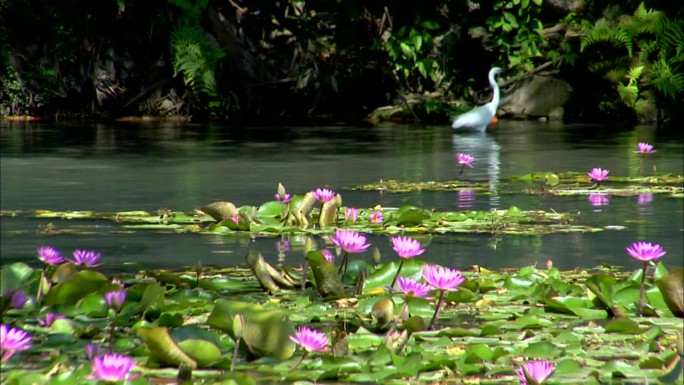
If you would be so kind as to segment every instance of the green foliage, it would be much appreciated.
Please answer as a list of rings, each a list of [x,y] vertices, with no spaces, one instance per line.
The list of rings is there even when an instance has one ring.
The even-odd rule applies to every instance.
[[[396,33],[391,35],[385,44],[385,48],[393,62],[396,74],[402,79],[404,83],[417,92],[421,91],[419,87],[411,87],[410,84],[415,85],[420,83],[413,78],[415,71],[421,78],[431,80],[433,84],[438,84],[443,76],[443,70],[437,60],[429,54],[435,49],[435,43],[433,34],[441,28],[437,22],[417,20],[410,25],[401,26]]]
[[[637,101],[645,96],[647,91],[656,91],[656,104],[666,98],[679,104],[684,97],[684,23],[680,20],[670,19],[660,11],[647,9],[642,2],[636,9],[632,16],[620,18],[617,22],[604,18],[600,20],[593,26],[584,28],[580,49],[590,58],[589,69],[593,72],[600,74],[614,83],[622,102],[633,109]],[[599,51],[601,55],[592,55]]]
[[[218,62],[224,55],[222,50],[210,46],[199,27],[184,24],[174,29],[171,36],[171,48],[173,52],[173,56],[174,76],[182,74],[185,85],[191,90],[198,93],[205,93],[211,96],[218,96],[215,78],[215,72]]]
[[[497,62],[508,63],[509,67],[515,69],[519,72],[525,72],[533,70],[540,60],[544,60],[543,52],[549,43],[542,33],[543,27],[541,16],[541,10],[542,0],[496,0],[494,4],[494,11],[486,22],[488,29],[492,34],[494,48],[498,54]]]

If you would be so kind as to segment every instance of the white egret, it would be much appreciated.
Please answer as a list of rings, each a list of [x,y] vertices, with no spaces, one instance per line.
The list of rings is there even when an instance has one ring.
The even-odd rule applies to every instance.
[[[503,70],[498,67],[493,67],[488,74],[489,83],[493,90],[493,96],[492,101],[484,105],[471,110],[454,118],[452,125],[452,128],[483,132],[496,114],[500,98],[499,89],[495,76]]]

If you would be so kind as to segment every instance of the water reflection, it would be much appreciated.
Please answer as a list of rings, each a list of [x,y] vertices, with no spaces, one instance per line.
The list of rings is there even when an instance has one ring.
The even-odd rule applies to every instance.
[[[653,194],[649,193],[641,193],[643,194],[638,194],[637,199],[638,211],[639,215],[644,216],[651,216],[653,213],[652,205],[651,204],[653,200]]]
[[[488,183],[488,187],[491,193],[489,197],[490,208],[494,208],[498,207],[499,199],[497,192],[500,179],[500,152],[501,148],[494,138],[485,133],[461,133],[453,135],[452,141],[454,152],[454,156],[459,153],[464,153],[473,156],[475,160],[473,165],[474,169],[469,169],[464,174],[464,178],[472,178],[478,180],[485,179]]]
[[[472,209],[475,201],[476,194],[475,190],[458,190],[457,193],[457,207],[460,209]]]
[[[592,206],[596,207],[607,206],[609,205],[610,196],[606,194],[600,193],[592,193],[594,194],[589,194],[588,199],[588,200]],[[595,212],[600,212],[601,210],[596,208]]]

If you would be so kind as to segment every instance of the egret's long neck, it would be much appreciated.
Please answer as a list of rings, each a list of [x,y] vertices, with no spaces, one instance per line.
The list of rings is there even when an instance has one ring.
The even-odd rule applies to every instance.
[[[493,96],[492,101],[491,103],[498,106],[500,96],[498,84],[496,82],[495,75],[492,71],[489,75],[489,81],[490,85],[493,89]]]

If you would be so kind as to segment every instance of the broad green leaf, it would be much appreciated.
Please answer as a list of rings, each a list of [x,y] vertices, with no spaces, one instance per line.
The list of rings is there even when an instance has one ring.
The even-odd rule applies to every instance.
[[[83,270],[73,275],[66,281],[55,286],[45,297],[45,304],[49,306],[57,304],[75,304],[87,295],[97,291],[110,281],[105,276],[98,272],[91,270]]]
[[[33,273],[33,269],[23,262],[16,262],[11,264],[3,266],[0,275],[0,292],[5,293],[10,290],[23,288],[28,283]]]
[[[543,341],[545,342],[536,342],[529,345],[522,353],[525,357],[535,358],[542,359],[550,359],[558,357],[562,355],[564,350],[560,347],[550,342]]]
[[[630,319],[626,318],[618,318],[608,322],[604,327],[606,332],[609,333],[635,334],[639,334],[642,333],[638,323]]]

